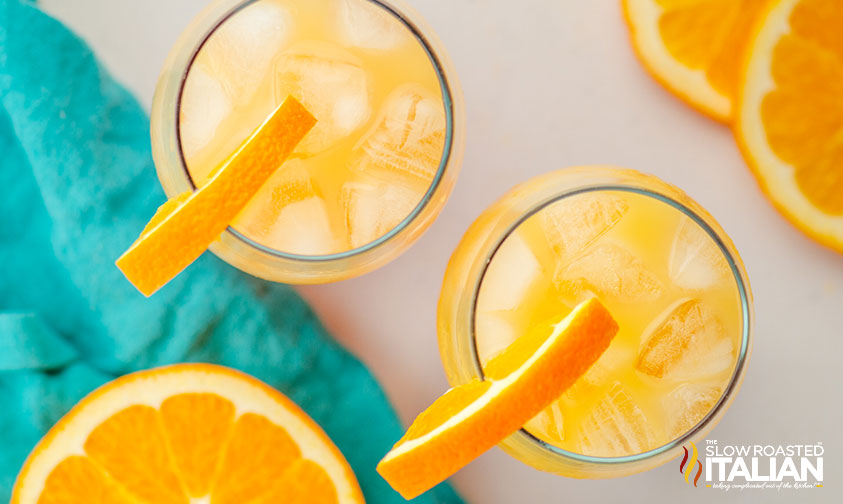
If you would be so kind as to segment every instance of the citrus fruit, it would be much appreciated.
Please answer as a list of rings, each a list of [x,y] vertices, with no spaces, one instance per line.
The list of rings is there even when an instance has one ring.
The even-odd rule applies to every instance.
[[[405,434],[377,466],[378,471],[394,489],[407,499],[413,498],[442,481],[481,454],[515,432],[557,398],[583,374],[608,347],[618,328],[613,318],[595,297],[582,303],[558,323],[542,325],[516,341],[486,364],[484,380],[475,380],[451,389],[417,417]]]
[[[728,121],[732,115],[744,48],[754,22],[768,0],[622,0],[625,16],[630,29],[632,44],[640,60],[655,78],[684,101],[705,114],[721,121]]]
[[[250,135],[238,149],[211,174],[207,182],[196,191],[184,193],[162,205],[134,244],[115,263],[134,286],[145,295],[149,296],[174,277],[203,253],[213,241],[217,240],[233,220],[270,177],[284,162],[294,148],[315,124],[316,120],[296,99],[290,96]]]
[[[752,38],[741,82],[741,90],[734,131],[742,152],[764,191],[779,210],[801,230],[823,244],[843,253],[843,3],[838,0],[780,0],[771,5]]]
[[[364,502],[354,474],[337,448],[315,422],[281,393],[248,375],[223,367],[204,364],[182,364],[130,374],[110,382],[84,398],[47,433],[26,460],[13,489],[11,504],[167,504],[360,503]]]

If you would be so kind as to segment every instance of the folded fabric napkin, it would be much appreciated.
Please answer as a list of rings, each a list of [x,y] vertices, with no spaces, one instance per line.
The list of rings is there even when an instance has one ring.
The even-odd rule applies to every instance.
[[[0,501],[8,501],[15,476],[32,446],[70,407],[92,389],[121,374],[145,368],[183,361],[207,361],[237,368],[273,385],[293,399],[324,428],[353,466],[368,503],[405,502],[374,472],[377,461],[401,435],[401,426],[378,384],[363,366],[330,338],[306,304],[288,287],[250,278],[207,253],[149,300],[137,292],[114,266],[115,259],[129,246],[164,199],[151,160],[147,117],[137,102],[106,73],[83,42],[32,4],[16,0],[0,0],[0,243],[0,440]],[[450,487],[442,485],[416,500],[421,503],[460,503]]]

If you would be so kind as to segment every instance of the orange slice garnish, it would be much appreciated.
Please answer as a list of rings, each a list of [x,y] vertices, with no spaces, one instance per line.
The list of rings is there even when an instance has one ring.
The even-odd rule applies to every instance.
[[[619,327],[602,304],[594,297],[582,303],[558,323],[540,327],[515,341],[512,345],[487,363],[484,380],[475,380],[451,389],[417,417],[406,433],[376,467],[378,471],[394,489],[408,500],[431,488],[516,431],[554,401],[590,367],[608,347]]]
[[[18,476],[11,499],[11,504],[198,504],[266,504],[278,502],[307,504],[364,503],[363,496],[352,470],[334,444],[314,421],[280,392],[247,375],[224,367],[204,364],[183,364],[129,374],[105,385],[84,398],[48,432],[31,453]]]
[[[727,121],[732,117],[742,59],[751,28],[768,0],[623,0],[625,15],[631,34],[631,40],[636,53],[649,72],[663,85],[684,101],[705,114],[721,121]]]
[[[149,296],[173,278],[202,254],[223,232],[276,170],[281,166],[298,143],[316,123],[316,119],[291,95],[265,120],[237,150],[213,172],[206,183],[196,191],[184,193],[162,205],[134,244],[115,262],[127,278],[144,295]]]
[[[838,0],[782,0],[775,3],[764,16],[751,42],[741,84],[741,91],[734,131],[742,152],[764,191],[780,211],[801,230],[816,240],[843,253],[843,97],[843,3]]]

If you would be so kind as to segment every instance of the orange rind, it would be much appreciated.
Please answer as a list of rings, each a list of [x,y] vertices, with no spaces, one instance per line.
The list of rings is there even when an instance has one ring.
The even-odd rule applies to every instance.
[[[590,367],[608,347],[619,327],[602,304],[593,298],[582,303],[558,323],[541,326],[519,339],[489,362],[485,368],[485,379],[477,380],[452,388],[417,417],[405,434],[378,464],[377,470],[391,486],[407,499],[417,496],[444,480],[474,459],[512,434],[554,401]]]
[[[184,193],[162,205],[136,241],[115,263],[129,281],[144,295],[149,296],[172,279],[202,254],[210,244],[216,241],[275,171],[280,168],[295,147],[315,124],[316,120],[299,101],[290,96],[268,117],[234,153],[215,170],[198,190]]]

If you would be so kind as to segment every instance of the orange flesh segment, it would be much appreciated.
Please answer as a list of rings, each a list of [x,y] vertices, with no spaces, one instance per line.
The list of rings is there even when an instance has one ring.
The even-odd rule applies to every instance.
[[[38,504],[97,504],[101,503],[118,504],[141,504],[88,458],[80,456],[73,456],[65,459],[57,465],[47,478],[42,496],[38,499]]]
[[[768,0],[656,0],[665,11],[659,19],[659,31],[666,48],[673,58],[689,68],[704,70],[709,84],[719,93],[734,98],[737,93],[737,87],[742,59],[743,48],[750,38],[752,25]]]
[[[234,424],[235,406],[228,400],[213,394],[201,393],[185,393],[165,399],[160,408],[161,417],[171,450],[174,462],[188,493],[192,497],[201,497],[209,493],[217,472],[224,445],[228,439],[231,428]],[[203,422],[196,422],[196,418],[202,418]]]
[[[379,463],[376,469],[391,486],[407,499],[417,496],[439,483],[519,429],[557,398],[581,376],[605,351],[618,329],[617,324],[602,304],[593,298],[580,304],[559,324],[539,328],[518,340],[489,363],[485,381],[476,380],[454,388],[437,400],[414,421],[405,435]],[[458,415],[464,415],[460,420],[453,420]]]
[[[276,481],[301,455],[300,450],[285,429],[272,423],[260,415],[248,413],[240,418],[235,426],[229,447],[222,462],[221,473],[226,475],[225,479],[219,479],[213,490],[212,504],[233,504],[249,502],[267,492],[266,482]]]
[[[250,504],[274,504],[282,502],[286,504],[329,504],[337,502],[336,490],[323,468],[309,460],[299,459],[292,464],[284,473],[278,484],[269,494],[250,502]]]
[[[481,381],[476,379],[468,383],[451,389],[433,403],[429,408],[422,412],[418,416],[410,426],[402,439],[416,439],[428,433],[461,411],[467,406],[486,393],[491,385],[490,381]]]
[[[282,165],[294,148],[315,124],[317,120],[294,98],[289,96],[215,172],[204,185],[194,192],[180,195],[175,200],[164,204],[138,239],[117,261],[117,265],[132,284],[143,294],[149,296],[179,273],[202,254],[224,231],[273,173]]]
[[[170,459],[164,433],[157,410],[148,406],[135,405],[128,408],[113,416],[98,426],[92,431],[84,445],[84,449],[88,456],[131,493],[146,501],[164,504],[189,504],[189,499],[180,483],[180,479]]]
[[[780,39],[773,51],[771,72],[776,87],[764,96],[761,106],[761,115],[769,145],[778,158],[794,167],[796,181],[802,193],[816,208],[830,215],[843,215],[843,169],[843,112],[843,32],[838,23],[829,20],[843,20],[843,4],[835,0],[801,0],[789,17],[791,32]]]

